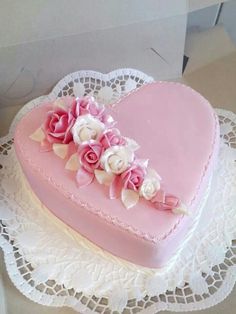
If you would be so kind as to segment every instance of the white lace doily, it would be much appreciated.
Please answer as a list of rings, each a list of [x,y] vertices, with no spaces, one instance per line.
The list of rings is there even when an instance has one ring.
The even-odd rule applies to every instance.
[[[59,82],[50,94],[32,101],[23,107],[14,120],[8,135],[0,140],[0,245],[3,249],[7,270],[11,279],[17,288],[30,299],[41,304],[53,306],[69,306],[82,313],[111,313],[115,310],[126,313],[156,313],[161,310],[188,311],[210,307],[221,301],[232,291],[236,278],[236,218],[236,114],[220,109],[217,110],[221,124],[221,140],[220,159],[212,179],[211,190],[196,230],[188,236],[188,240],[175,259],[165,267],[157,270],[147,269],[121,260],[105,252],[91,244],[54,217],[44,208],[30,191],[16,160],[12,143],[13,134],[16,123],[25,113],[45,99],[52,99],[58,96],[70,94],[82,95],[90,93],[104,103],[112,103],[135,88],[153,80],[139,71],[128,69],[121,69],[105,75],[90,71],[80,71],[67,76]]]

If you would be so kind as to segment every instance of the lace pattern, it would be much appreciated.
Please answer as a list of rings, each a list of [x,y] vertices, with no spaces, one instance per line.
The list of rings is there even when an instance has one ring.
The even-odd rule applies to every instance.
[[[59,82],[49,95],[38,98],[25,105],[16,117],[7,136],[0,140],[0,244],[3,249],[8,273],[16,287],[30,299],[41,304],[56,306],[69,306],[80,312],[89,313],[110,313],[114,310],[126,313],[155,313],[162,310],[187,311],[206,308],[223,300],[233,288],[236,278],[236,214],[236,114],[220,109],[217,111],[221,124],[221,141],[220,160],[212,180],[212,187],[209,196],[202,204],[203,210],[199,224],[195,226],[196,230],[190,234],[182,250],[167,266],[157,270],[147,269],[121,260],[103,251],[84,239],[50,214],[38,201],[30,191],[18,165],[12,146],[12,137],[16,123],[27,111],[36,106],[45,98],[52,99],[61,95],[74,94],[80,96],[89,93],[109,104],[135,88],[153,80],[139,71],[128,69],[121,69],[105,75],[96,72],[82,71],[69,75]]]

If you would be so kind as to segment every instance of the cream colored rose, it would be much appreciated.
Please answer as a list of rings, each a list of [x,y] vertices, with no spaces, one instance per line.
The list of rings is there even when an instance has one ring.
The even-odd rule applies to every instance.
[[[144,180],[140,188],[139,192],[140,196],[145,198],[146,200],[150,200],[155,196],[157,192],[160,188],[160,178],[157,173],[153,170],[152,169],[148,169],[147,175]]]
[[[116,174],[120,174],[126,170],[131,162],[132,162],[134,158],[134,154],[131,150],[124,146],[112,146],[105,151],[101,157],[101,164],[105,171],[109,173],[110,172]]]
[[[75,143],[80,144],[83,142],[91,140],[96,140],[100,134],[101,134],[105,127],[105,125],[100,121],[89,114],[85,115],[83,115],[78,117],[72,129],[73,139]]]

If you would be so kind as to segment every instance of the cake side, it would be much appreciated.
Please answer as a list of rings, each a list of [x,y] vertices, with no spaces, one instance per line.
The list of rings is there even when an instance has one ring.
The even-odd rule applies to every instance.
[[[65,173],[65,163],[50,152],[40,153],[37,143],[30,141],[29,136],[41,122],[48,108],[42,106],[34,110],[22,119],[17,128],[15,138],[16,151],[23,170],[34,192],[44,204],[59,218],[93,242],[116,255],[138,264],[150,267],[159,267],[168,260],[176,249],[176,245],[192,225],[194,214],[190,217],[176,217],[172,213],[162,212],[153,209],[143,200],[137,207],[127,212],[118,201],[112,201],[107,198],[105,189],[94,182],[90,187],[78,190],[71,173]],[[217,151],[217,134],[218,122],[209,106],[208,123],[212,129],[212,140],[209,146],[208,158],[202,168],[202,182],[198,182],[200,186],[193,198],[189,197],[188,205],[191,205],[191,210],[196,208],[205,186],[212,171],[212,167]],[[122,123],[124,116],[120,111],[118,121]],[[131,137],[130,129],[124,131],[121,124],[121,130]],[[146,88],[140,91],[145,94],[150,92]],[[133,102],[132,98],[130,103],[125,103],[128,109]],[[129,110],[124,111],[125,117],[130,115]],[[131,135],[140,143],[140,137]],[[155,167],[161,171],[158,167],[159,162]],[[131,96],[141,92],[137,91]],[[121,101],[117,108],[122,105]],[[160,229],[155,231],[154,227]],[[127,102],[128,97],[123,101]],[[131,107],[130,112],[134,112]],[[144,152],[146,152],[144,142]]]

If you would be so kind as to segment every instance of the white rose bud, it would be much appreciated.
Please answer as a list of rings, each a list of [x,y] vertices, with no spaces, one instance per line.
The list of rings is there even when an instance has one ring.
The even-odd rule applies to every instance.
[[[101,164],[105,171],[109,173],[110,172],[116,174],[120,174],[124,172],[128,167],[131,162],[133,161],[134,157],[134,156],[133,152],[126,147],[124,146],[112,146],[105,151],[101,157]]]
[[[153,170],[152,169],[148,169],[148,171],[147,175],[144,180],[140,188],[139,192],[140,196],[145,198],[146,200],[150,200],[155,196],[157,192],[160,188],[160,178],[158,174]]]
[[[73,139],[75,143],[80,144],[83,142],[91,140],[96,140],[103,130],[104,130],[105,126],[103,123],[89,114],[85,115],[83,115],[78,117],[73,127],[72,128]]]

